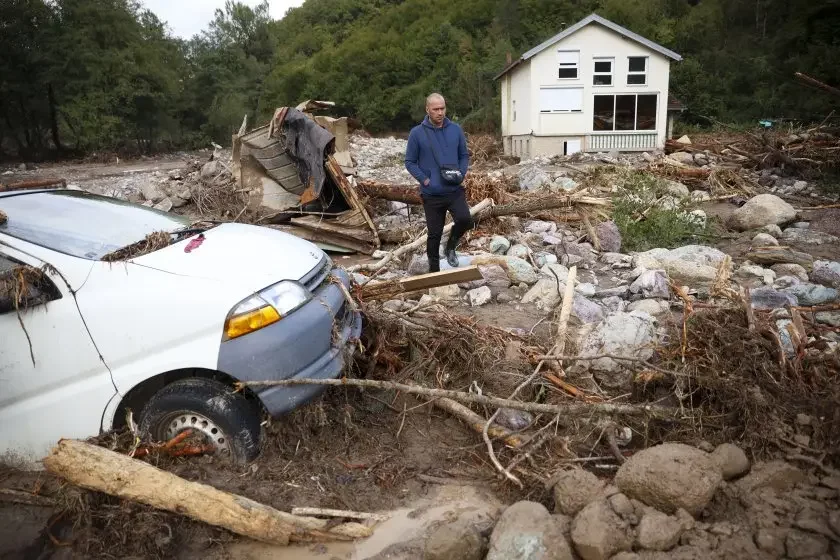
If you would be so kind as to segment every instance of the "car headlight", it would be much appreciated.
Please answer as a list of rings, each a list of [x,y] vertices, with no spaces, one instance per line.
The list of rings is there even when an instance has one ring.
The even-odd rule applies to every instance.
[[[310,300],[312,296],[303,286],[293,281],[281,281],[244,300],[232,309],[225,321],[223,340],[229,340],[253,332],[278,321],[287,316]]]

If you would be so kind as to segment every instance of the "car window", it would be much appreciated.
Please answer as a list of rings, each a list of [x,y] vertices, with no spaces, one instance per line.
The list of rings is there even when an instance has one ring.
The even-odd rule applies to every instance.
[[[42,269],[29,266],[0,253],[0,314],[16,311],[21,311],[49,301],[61,298],[61,294]]]
[[[114,198],[96,195],[82,191],[57,190],[42,192],[23,193],[10,196],[0,197],[0,208],[8,217],[5,223],[0,224],[0,232],[50,249],[81,258],[96,260],[111,252],[144,239],[148,234],[158,231],[174,231],[190,226],[190,220],[185,217],[160,211]]]

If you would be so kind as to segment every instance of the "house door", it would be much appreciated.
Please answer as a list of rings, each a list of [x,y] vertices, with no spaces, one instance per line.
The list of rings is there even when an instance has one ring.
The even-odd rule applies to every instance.
[[[569,140],[565,141],[565,145],[564,149],[565,155],[571,155],[577,153],[581,151],[581,140],[577,139],[578,140]]]

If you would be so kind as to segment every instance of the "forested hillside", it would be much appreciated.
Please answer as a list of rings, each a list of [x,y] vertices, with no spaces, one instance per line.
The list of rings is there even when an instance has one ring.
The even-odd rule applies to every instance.
[[[822,119],[837,100],[796,83],[794,71],[805,72],[835,86],[840,85],[840,0],[459,0],[308,0],[279,21],[269,19],[267,5],[254,9],[229,1],[205,32],[187,41],[172,37],[164,23],[134,0],[0,0],[0,156],[42,157],[49,154],[113,150],[144,153],[216,142],[226,144],[247,113],[251,123],[266,119],[276,107],[311,98],[334,100],[342,113],[359,118],[370,131],[404,130],[422,116],[424,95],[435,89],[447,97],[450,114],[469,128],[496,131],[499,115],[497,88],[492,78],[505,64],[506,52],[516,56],[594,11],[680,53],[685,60],[672,66],[672,91],[688,106],[687,120],[708,125],[708,117],[729,122],[747,122],[762,118]]]

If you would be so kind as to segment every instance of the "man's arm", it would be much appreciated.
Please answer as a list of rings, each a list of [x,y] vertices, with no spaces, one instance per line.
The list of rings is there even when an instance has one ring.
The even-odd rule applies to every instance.
[[[408,142],[405,155],[405,167],[408,171],[419,183],[424,184],[428,183],[428,178],[423,172],[418,165],[419,153],[419,143],[415,131],[412,131],[409,136]]]
[[[458,146],[458,161],[459,169],[464,177],[466,176],[469,165],[469,155],[467,147],[466,138],[462,128],[459,126],[460,136]]]

